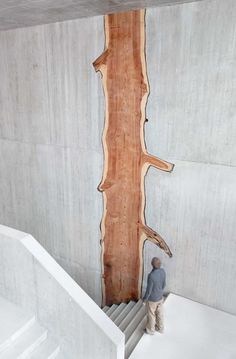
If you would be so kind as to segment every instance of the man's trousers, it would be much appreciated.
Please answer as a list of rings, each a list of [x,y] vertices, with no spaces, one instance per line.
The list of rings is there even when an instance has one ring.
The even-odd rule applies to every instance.
[[[146,330],[148,334],[154,334],[155,330],[161,332],[165,331],[164,330],[163,313],[163,298],[161,301],[155,302],[148,301],[146,304],[147,312],[147,321]]]

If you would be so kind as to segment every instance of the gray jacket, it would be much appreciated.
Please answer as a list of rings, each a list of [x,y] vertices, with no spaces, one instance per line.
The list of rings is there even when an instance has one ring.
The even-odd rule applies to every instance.
[[[163,292],[166,285],[166,274],[164,270],[165,269],[159,268],[161,269],[154,269],[149,273],[147,283],[147,288],[145,294],[143,298],[144,301],[149,301],[156,302],[161,300],[163,296]]]

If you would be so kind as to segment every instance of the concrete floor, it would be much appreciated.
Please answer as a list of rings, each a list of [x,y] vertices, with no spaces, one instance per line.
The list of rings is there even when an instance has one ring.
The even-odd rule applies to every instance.
[[[129,359],[157,358],[166,359],[221,359],[236,359],[236,316],[231,315],[226,313],[172,294],[171,293],[165,303],[165,334],[156,333],[154,336],[144,335],[136,348]]]

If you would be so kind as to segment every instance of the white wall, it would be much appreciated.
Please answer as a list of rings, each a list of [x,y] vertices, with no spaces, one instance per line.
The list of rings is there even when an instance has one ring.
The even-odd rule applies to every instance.
[[[234,220],[236,208],[235,192],[236,138],[236,84],[235,80],[236,58],[236,4],[234,0],[206,0],[201,2],[147,10],[147,64],[151,91],[147,107],[146,142],[150,152],[176,164],[174,173],[168,174],[151,169],[146,178],[147,198],[146,216],[148,225],[159,231],[172,248],[174,257],[170,260],[156,247],[148,243],[145,248],[146,274],[150,268],[149,262],[153,255],[161,255],[168,274],[168,290],[236,314],[236,291],[234,283],[236,264],[234,258],[236,229]],[[99,225],[102,214],[102,197],[96,189],[102,174],[103,157],[101,139],[104,121],[104,107],[100,76],[93,71],[92,61],[103,52],[104,42],[103,17],[93,18],[0,33],[0,78],[0,191],[2,195],[0,203],[0,223],[12,226],[33,234],[59,262],[98,303],[101,299],[100,288],[100,238]]]
[[[0,295],[20,306],[27,313],[36,315],[38,321],[43,327],[49,331],[59,345],[64,355],[68,359],[80,358],[83,359],[92,359],[96,358],[103,359],[124,359],[124,335],[108,317],[94,302],[71,278],[43,248],[33,237],[25,233],[0,225]]]

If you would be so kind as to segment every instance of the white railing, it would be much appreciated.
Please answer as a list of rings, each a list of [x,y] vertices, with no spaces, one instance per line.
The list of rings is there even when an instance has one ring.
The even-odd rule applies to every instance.
[[[124,335],[93,301],[58,264],[38,242],[30,235],[5,226],[0,225],[0,295],[20,306],[29,312],[35,313],[40,323],[54,335],[68,359],[124,359]]]

